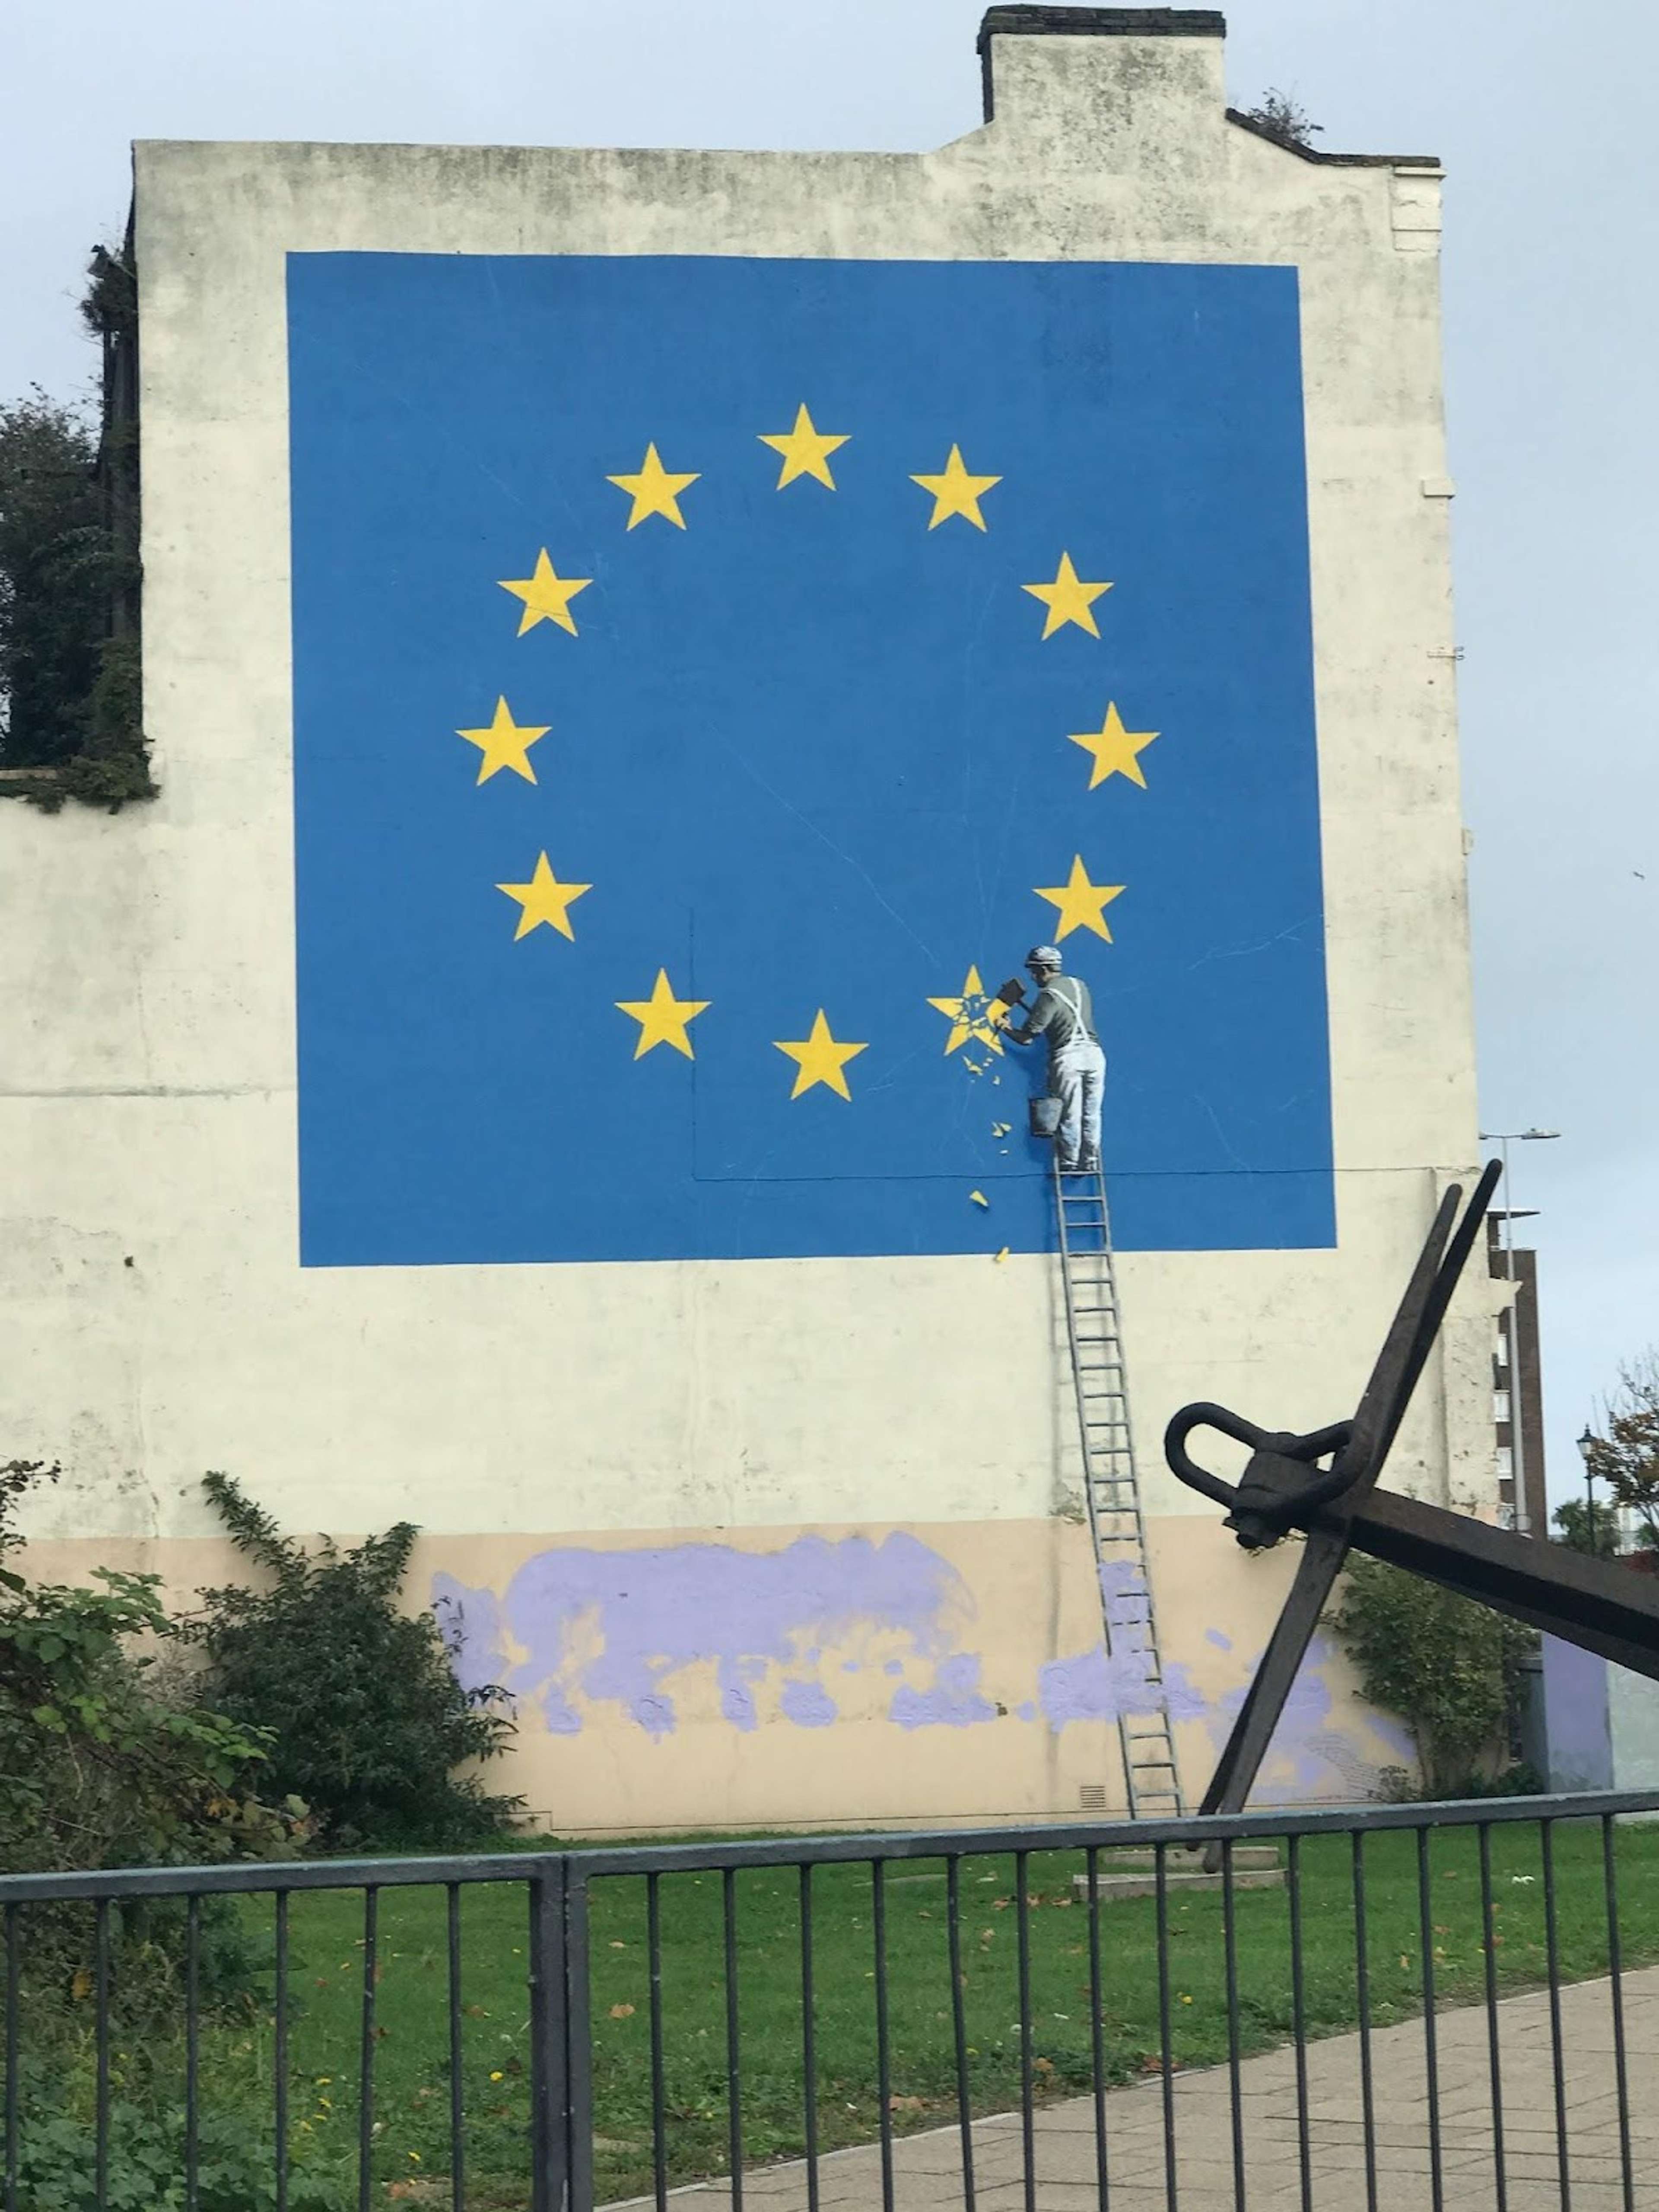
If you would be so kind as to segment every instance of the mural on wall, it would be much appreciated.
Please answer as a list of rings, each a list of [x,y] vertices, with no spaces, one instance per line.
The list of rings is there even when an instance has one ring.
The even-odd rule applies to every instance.
[[[845,1722],[884,1722],[902,1735],[933,1729],[969,1730],[1006,1721],[1051,1731],[1156,1711],[1161,1700],[1143,1650],[1107,1651],[1103,1641],[1043,1662],[1002,1658],[995,1669],[980,1645],[988,1624],[960,1571],[915,1533],[896,1529],[880,1537],[802,1535],[769,1553],[700,1539],[652,1547],[560,1546],[531,1556],[499,1592],[435,1573],[431,1596],[464,1686],[501,1685],[515,1697],[521,1723],[567,1738],[596,1727],[660,1742],[687,1729],[726,1728],[747,1735],[767,1725],[816,1731]],[[1362,1743],[1352,1716],[1344,1729],[1327,1674],[1334,1653],[1316,1638],[1274,1740],[1267,1778],[1278,1801],[1370,1791],[1383,1757],[1409,1764],[1410,1740],[1382,1715],[1365,1714]],[[1255,1670],[1255,1653],[1240,1686],[1208,1701],[1185,1665],[1165,1665],[1164,1690],[1172,1721],[1203,1721],[1218,1753]],[[1017,1684],[990,1679],[1011,1667],[1030,1674]],[[1207,1642],[1231,1653],[1231,1639],[1212,1626]]]
[[[1042,1071],[1005,1048],[993,992],[1035,940],[1054,940],[1091,987],[1108,1059],[1104,1152],[1120,1246],[1197,1249],[1328,1245],[1334,1215],[1296,272],[1228,267],[327,254],[289,258],[301,1256],[312,1266],[1044,1250],[1050,1238],[1045,1153],[1025,1136],[1025,1096]]]

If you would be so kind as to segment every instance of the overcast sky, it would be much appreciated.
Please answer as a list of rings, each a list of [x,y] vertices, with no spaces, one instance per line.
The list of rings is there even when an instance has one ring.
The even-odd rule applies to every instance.
[[[1659,68],[1659,12],[1648,1],[1241,0],[1228,11],[1230,96],[1247,105],[1271,84],[1297,95],[1333,150],[1439,153],[1449,169],[1443,281],[1467,817],[1477,839],[1472,865],[1484,1126],[1559,1129],[1559,1141],[1516,1147],[1515,1204],[1538,1206],[1553,1492],[1578,1483],[1574,1438],[1620,1362],[1659,1339],[1659,1050],[1653,1018],[1659,963],[1659,443],[1653,398],[1659,345],[1659,140],[1651,110]],[[977,0],[549,0],[532,8],[453,0],[9,0],[0,36],[9,98],[0,145],[0,395],[84,388],[94,366],[74,308],[86,249],[124,222],[133,137],[279,138],[924,149],[978,123]]]

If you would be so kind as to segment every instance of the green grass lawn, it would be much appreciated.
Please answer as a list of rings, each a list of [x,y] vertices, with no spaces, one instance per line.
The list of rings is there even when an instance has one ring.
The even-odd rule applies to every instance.
[[[390,1890],[380,1896],[374,2059],[377,2174],[417,2203],[449,2170],[446,1905],[441,1891]],[[525,2205],[529,2056],[525,1889],[468,1887],[461,1905],[468,2203],[483,2212]],[[670,2179],[722,2172],[727,2156],[726,2026],[720,1874],[665,1875],[660,1884],[663,2057]],[[318,2171],[348,2163],[356,2146],[362,1984],[362,1900],[349,1894],[300,1893],[291,1904],[290,2129],[301,2164]],[[736,1878],[744,2161],[800,2152],[805,2140],[799,1880],[788,1869],[745,1870]],[[614,1875],[595,1882],[591,1937],[597,2159],[600,2200],[648,2189],[652,2170],[650,1986],[643,1880]],[[872,2139],[878,2126],[871,1881],[867,1868],[832,1865],[813,1874],[817,2113],[821,2148]],[[943,1863],[910,1860],[889,1868],[887,1913],[892,2092],[897,2127],[936,2126],[955,2116],[956,2078]],[[1036,2081],[1042,2096],[1076,2094],[1091,2079],[1088,1914],[1071,1893],[1080,1854],[1034,1853],[1027,1880]],[[965,2005],[974,2109],[1004,2110],[1019,2099],[1020,2068],[1013,1860],[1004,1855],[965,1861],[960,1873]],[[1331,1836],[1300,1846],[1305,2023],[1316,2037],[1352,2027],[1358,2015],[1350,1839]],[[1116,1901],[1101,1910],[1103,2028],[1109,2079],[1127,2081],[1162,2064],[1154,1900]],[[1371,2017],[1381,2025],[1421,2011],[1423,1982],[1415,1838],[1395,1831],[1365,1843]],[[1228,2053],[1221,1901],[1216,1893],[1170,1895],[1170,2054],[1176,2067],[1214,2063]],[[1431,1945],[1437,2002],[1477,2002],[1486,1987],[1476,1838],[1451,1831],[1431,1843]],[[1243,2050],[1260,2052],[1294,2032],[1287,1893],[1239,1892],[1236,1925]],[[1492,1831],[1498,1978],[1507,1989],[1538,1983],[1547,1972],[1544,1891],[1538,1831],[1516,1825]],[[1565,1978],[1605,1972],[1607,1955],[1600,1826],[1557,1829],[1558,1940]],[[257,2001],[205,2032],[203,2065],[205,2103],[239,2114],[270,2100],[274,2036],[268,2011]],[[1659,1829],[1630,1826],[1616,1835],[1623,1956],[1627,1966],[1659,1959]],[[152,2045],[118,2057],[116,2071],[154,2094],[182,2054]],[[262,1941],[271,1925],[269,1903],[247,1907]]]

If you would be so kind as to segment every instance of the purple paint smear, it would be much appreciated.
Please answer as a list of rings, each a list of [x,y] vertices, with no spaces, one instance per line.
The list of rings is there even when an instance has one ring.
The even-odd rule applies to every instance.
[[[806,1728],[818,1728],[830,1726],[838,1717],[838,1708],[819,1683],[811,1680],[792,1680],[785,1684],[780,1698],[782,1711],[795,1725]]]
[[[844,1674],[875,1662],[877,1654],[840,1657],[877,1637],[903,1638],[908,1657],[878,1661],[893,1684],[886,1717],[900,1729],[976,1727],[1004,1716],[981,1686],[982,1658],[959,1644],[976,1610],[963,1578],[940,1555],[903,1531],[883,1539],[803,1537],[769,1554],[700,1542],[651,1550],[552,1549],[528,1561],[501,1597],[435,1575],[432,1595],[459,1679],[469,1689],[495,1682],[538,1704],[550,1733],[579,1735],[594,1705],[617,1704],[654,1741],[673,1734],[679,1723],[671,1679],[685,1668],[713,1663],[724,1723],[744,1734],[760,1727],[757,1689],[782,1669],[776,1710],[791,1727],[829,1729],[841,1718],[840,1706],[812,1670],[834,1665]],[[1059,1730],[1156,1711],[1161,1699],[1132,1622],[1145,1590],[1135,1567],[1111,1563],[1101,1570],[1102,1594],[1110,1617],[1127,1616],[1109,1656],[1103,1640],[1039,1668],[1036,1698],[1012,1705],[1018,1722]],[[1321,1672],[1331,1652],[1316,1638],[1293,1688],[1271,1751],[1291,1769],[1291,1796],[1317,1796],[1334,1771],[1350,1796],[1366,1795],[1376,1771],[1332,1721],[1333,1696]],[[1210,1705],[1177,1663],[1165,1668],[1163,1695],[1174,1722],[1204,1718],[1219,1745],[1246,1694],[1242,1686]],[[1371,1714],[1369,1724],[1408,1764],[1411,1740],[1383,1716]],[[1206,1640],[1226,1650],[1231,1640],[1212,1628]]]
[[[1123,1716],[1156,1711],[1166,1699],[1170,1719],[1177,1721],[1202,1717],[1207,1710],[1205,1699],[1191,1683],[1187,1669],[1178,1664],[1166,1666],[1162,1692],[1150,1680],[1150,1656],[1140,1648],[1122,1649],[1109,1656],[1103,1642],[1082,1653],[1048,1662],[1038,1673],[1038,1699],[1048,1726],[1057,1731],[1073,1722],[1115,1721]]]
[[[937,1668],[933,1688],[921,1691],[903,1684],[894,1691],[889,1717],[906,1730],[925,1726],[945,1725],[960,1728],[997,1718],[997,1706],[979,1693],[981,1661],[974,1655],[962,1655],[942,1661]]]
[[[458,1674],[467,1687],[494,1680],[538,1703],[550,1731],[574,1735],[583,1727],[582,1705],[617,1703],[654,1740],[673,1733],[679,1717],[666,1684],[686,1667],[713,1662],[726,1721],[744,1731],[757,1726],[753,1686],[772,1668],[817,1664],[823,1649],[884,1634],[906,1638],[913,1659],[931,1666],[933,1683],[917,1694],[939,1698],[939,1717],[962,1726],[974,1686],[959,1671],[966,1662],[977,1680],[978,1660],[956,1648],[976,1608],[965,1583],[947,1561],[907,1532],[882,1539],[802,1537],[774,1553],[753,1553],[707,1542],[641,1550],[553,1549],[532,1559],[516,1573],[503,1598],[434,1576],[434,1600],[448,1622]],[[795,1675],[781,1693],[783,1716],[797,1727],[829,1726],[838,1710],[823,1686]]]
[[[1290,1784],[1274,1784],[1277,1793],[1292,1802],[1325,1793],[1328,1771],[1334,1770],[1349,1796],[1361,1797],[1372,1794],[1379,1771],[1340,1730],[1329,1725],[1334,1699],[1321,1670],[1334,1656],[1327,1640],[1316,1636],[1297,1675],[1269,1746],[1268,1757],[1291,1763]],[[1245,1686],[1224,1694],[1210,1712],[1210,1731],[1218,1748],[1224,1743],[1261,1658],[1259,1653],[1250,1664]],[[1410,1735],[1389,1717],[1373,1710],[1367,1716],[1370,1727],[1397,1755],[1399,1763],[1408,1765],[1415,1755]]]

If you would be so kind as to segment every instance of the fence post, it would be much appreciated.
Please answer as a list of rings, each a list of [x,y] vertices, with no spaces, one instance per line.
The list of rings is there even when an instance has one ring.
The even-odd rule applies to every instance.
[[[570,2212],[570,2158],[569,2034],[566,1940],[567,1862],[562,1855],[549,1854],[544,1868],[529,1881],[529,1973],[531,2086],[532,2212]]]
[[[592,2050],[589,1982],[589,1887],[579,1863],[567,1859],[565,1894],[566,1965],[566,2008],[570,2212],[592,2212],[594,2192],[592,2161]]]

